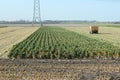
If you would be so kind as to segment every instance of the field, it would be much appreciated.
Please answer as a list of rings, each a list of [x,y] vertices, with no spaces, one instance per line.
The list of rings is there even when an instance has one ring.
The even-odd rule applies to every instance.
[[[44,26],[50,26],[48,27],[40,27],[42,28],[34,27],[28,27],[30,25],[23,25],[27,27],[2,27],[0,29],[0,52],[1,58],[8,58],[8,53],[10,59],[0,59],[0,80],[120,80],[120,38],[119,33],[120,35],[120,29],[118,24],[116,27],[113,27],[109,24],[99,24],[97,25],[101,25],[100,28],[99,34],[89,34],[89,26],[94,24],[49,24]],[[13,26],[17,26],[19,25],[15,25]],[[12,26],[14,25],[9,25]]]
[[[73,31],[81,34],[89,37],[97,39],[103,41],[109,42],[114,45],[120,47],[120,35],[119,37],[120,33],[120,28],[117,28],[113,26],[113,27],[110,26],[109,28],[108,26],[106,27],[105,28],[106,25],[102,26],[100,26],[99,29],[99,34],[95,35],[93,35],[89,34],[89,26],[84,27],[86,26],[74,27],[69,26],[71,27],[64,27],[68,30]]]
[[[0,60],[0,80],[120,80],[120,61],[103,60],[99,61],[95,60],[38,60],[34,59],[30,60],[28,59],[24,60],[11,60],[7,59],[9,60]]]
[[[30,35],[31,34],[38,29],[37,27],[33,28],[34,27],[3,27],[1,28],[0,29],[0,58],[7,58],[9,52],[13,45],[15,45],[15,44],[20,42]]]
[[[104,59],[105,58],[114,59],[118,59],[120,57],[119,52],[120,54],[120,49],[117,47],[110,44],[106,42],[99,41],[95,39],[90,38],[83,35],[78,34],[71,31],[69,31],[63,28],[57,27],[42,27],[39,29],[26,39],[20,43],[14,46],[12,50],[10,51],[9,58],[30,58],[47,59],[81,59],[85,58],[89,59],[100,58]]]

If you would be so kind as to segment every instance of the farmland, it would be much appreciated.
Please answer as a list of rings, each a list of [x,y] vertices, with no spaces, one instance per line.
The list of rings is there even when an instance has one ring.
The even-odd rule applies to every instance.
[[[120,47],[120,35],[119,37],[120,33],[120,28],[117,28],[113,26],[114,27],[107,27],[109,26],[105,27],[107,25],[101,26],[99,28],[99,34],[95,35],[93,35],[89,34],[89,26],[84,25],[86,26],[80,25],[80,27],[71,27],[73,26],[68,27],[64,27],[65,29],[76,32],[83,35],[87,36],[91,38],[94,38],[99,40],[108,42],[114,45],[115,46],[116,46]]]
[[[7,58],[8,52],[9,54],[9,58],[11,59],[0,59],[0,80],[119,80],[120,78],[120,60],[119,34],[119,30],[120,28],[106,27],[100,27],[100,34],[92,34],[94,35],[89,34],[89,29],[88,24],[82,25],[79,24],[75,25],[66,24],[62,25],[50,25],[53,27],[40,27],[42,28],[34,27],[4,27],[0,28],[0,50],[2,58]],[[57,26],[64,26],[62,27],[55,27]]]
[[[110,43],[103,41],[99,41],[99,40],[87,37],[81,34],[78,34],[74,32],[66,30],[66,29],[58,27],[42,27],[39,29],[31,35],[28,38],[14,46],[13,45],[13,49],[10,51],[9,58],[30,58],[47,59],[81,59],[86,58],[88,59],[99,58],[97,59],[101,58],[118,59],[120,56],[120,51],[119,47],[110,44]]]
[[[0,59],[0,80],[120,80],[120,61],[108,60],[74,60],[49,60],[43,59],[45,60],[28,59],[8,60],[10,59],[6,60],[2,59],[1,61]]]
[[[39,28],[35,27],[33,28],[31,27],[1,27],[0,30],[0,58],[8,58],[8,54],[13,45],[15,45],[17,43],[21,42],[23,40]]]

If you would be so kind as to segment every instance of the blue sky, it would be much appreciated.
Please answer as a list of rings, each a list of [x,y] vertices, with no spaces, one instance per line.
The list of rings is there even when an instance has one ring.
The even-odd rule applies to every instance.
[[[41,2],[41,12],[42,20],[89,20],[106,21],[120,21],[120,0],[40,0]],[[0,20],[8,20],[6,21],[14,20],[18,20],[22,19],[27,20],[32,20],[33,10],[33,4],[34,0],[0,0]]]

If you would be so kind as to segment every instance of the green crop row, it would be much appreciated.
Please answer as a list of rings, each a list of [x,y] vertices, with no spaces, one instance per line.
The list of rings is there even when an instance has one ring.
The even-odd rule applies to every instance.
[[[119,58],[120,56],[120,50],[119,48],[112,45],[106,42],[102,42],[95,39],[90,38],[85,36],[81,34],[81,35],[71,31],[69,31],[63,28],[57,27],[42,27],[39,29],[31,35],[26,39],[18,44],[13,46],[12,50],[10,51],[9,58],[30,58],[47,59],[81,59],[85,58],[89,59],[98,58]]]

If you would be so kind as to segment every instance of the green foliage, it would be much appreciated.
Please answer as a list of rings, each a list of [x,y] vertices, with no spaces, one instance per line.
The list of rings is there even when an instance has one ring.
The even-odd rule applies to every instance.
[[[120,28],[120,24],[108,24],[106,25],[102,25],[100,26],[109,27],[113,27]]]
[[[5,28],[9,26],[7,26],[0,26],[0,28]]]
[[[119,58],[120,53],[120,49],[119,48],[112,45],[106,42],[102,42],[95,39],[90,38],[83,35],[77,34],[77,33],[66,30],[64,28],[56,27],[42,27],[39,29],[22,42],[14,46],[9,55],[9,58],[30,58],[47,59],[81,59],[86,58],[90,59],[95,58],[111,58],[116,57],[114,58]]]

